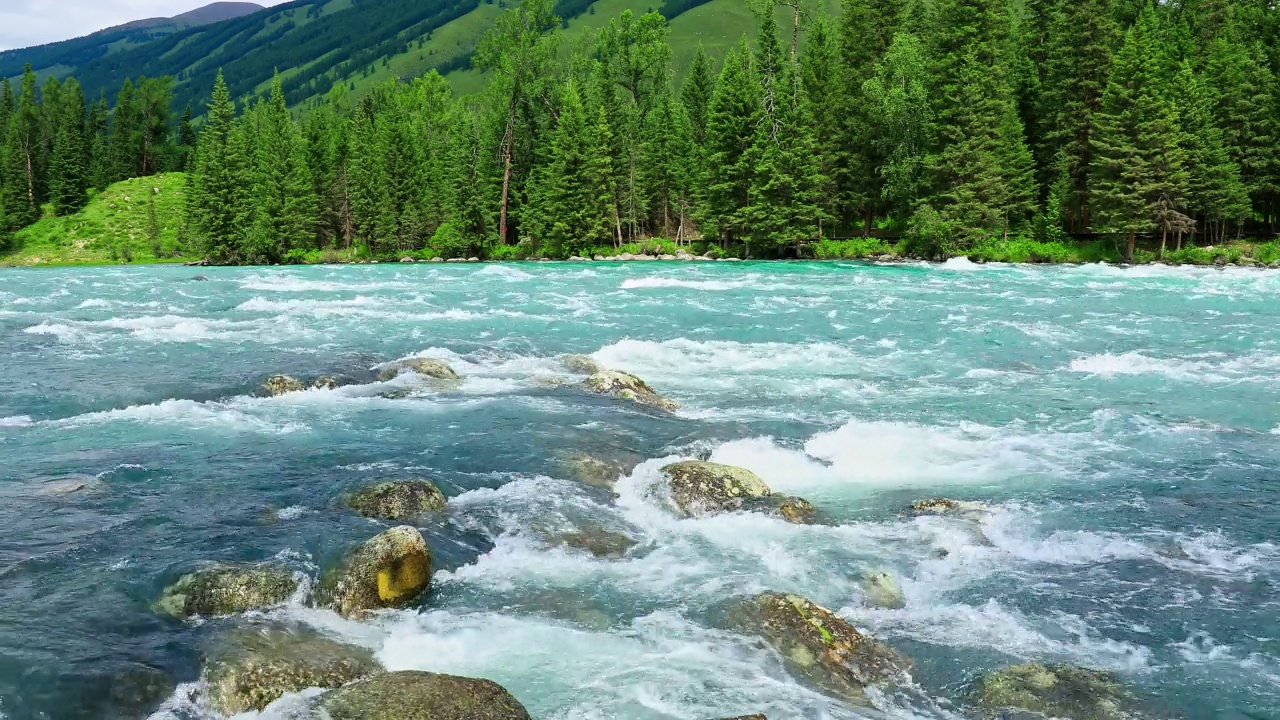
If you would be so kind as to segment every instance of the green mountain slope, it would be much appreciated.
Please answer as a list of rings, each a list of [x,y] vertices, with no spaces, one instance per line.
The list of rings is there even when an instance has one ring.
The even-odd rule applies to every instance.
[[[43,76],[53,75],[63,77],[105,56],[144,45],[179,32],[249,15],[265,9],[260,5],[248,2],[217,2],[170,18],[158,17],[138,20],[96,32],[83,37],[27,48],[0,52],[0,77],[16,78],[21,75],[27,63]]]
[[[494,0],[296,0],[276,7],[207,24],[194,24],[248,9],[243,4],[223,3],[153,25],[150,20],[65,43],[0,53],[0,76],[18,76],[27,62],[43,75],[76,76],[91,98],[103,90],[112,95],[127,77],[172,75],[177,109],[189,103],[200,113],[219,69],[224,71],[234,98],[265,96],[273,73],[280,70],[288,103],[296,107],[326,93],[336,83],[347,85],[358,98],[381,81],[417,77],[435,68],[447,76],[460,94],[481,90],[485,80],[470,68],[470,58],[479,40],[502,11],[503,1]],[[598,30],[625,10],[642,13],[661,8],[671,17],[671,36],[677,72],[686,67],[700,42],[717,58],[744,34],[754,34],[755,22],[745,0],[673,0],[665,5],[653,0],[561,0],[557,8],[565,20],[566,49],[585,33]],[[839,0],[821,0],[825,10],[835,11]]]

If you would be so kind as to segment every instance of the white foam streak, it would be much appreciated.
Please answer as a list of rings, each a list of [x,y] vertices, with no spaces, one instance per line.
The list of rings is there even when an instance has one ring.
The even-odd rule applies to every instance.
[[[30,416],[22,415],[0,418],[0,428],[22,428],[31,426],[34,422]]]

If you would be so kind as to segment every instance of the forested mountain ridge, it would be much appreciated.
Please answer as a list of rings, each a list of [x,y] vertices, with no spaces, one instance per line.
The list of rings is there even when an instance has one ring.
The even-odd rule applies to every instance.
[[[76,38],[30,47],[0,51],[0,77],[7,77],[13,80],[21,75],[26,65],[31,65],[39,74],[64,77],[106,55],[143,45],[179,32],[248,15],[263,10],[263,6],[248,2],[216,2],[176,16],[139,19]]]

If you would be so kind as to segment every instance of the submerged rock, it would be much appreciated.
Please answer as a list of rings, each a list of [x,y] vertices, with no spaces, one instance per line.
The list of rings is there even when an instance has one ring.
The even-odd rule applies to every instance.
[[[562,460],[574,478],[587,485],[612,491],[621,477],[628,475],[645,459],[637,454],[625,452],[616,457],[603,458],[586,454],[571,454],[564,456]]]
[[[274,397],[296,392],[300,392],[306,389],[305,385],[297,379],[288,375],[276,375],[270,377],[264,382],[263,387],[267,394]]]
[[[911,505],[909,510],[912,515],[935,515],[940,516],[949,515],[976,518],[988,512],[988,507],[981,503],[969,501],[962,501],[946,498],[932,498],[915,501]]]
[[[1067,665],[1046,665],[1031,663],[1009,667],[989,673],[978,680],[975,687],[976,700],[990,717],[1006,717],[1012,711],[1023,711],[1047,718],[1070,718],[1074,720],[1129,720],[1139,717],[1132,712],[1134,699],[1114,674]]]
[[[429,588],[431,576],[431,552],[419,531],[414,527],[400,526],[389,530],[369,540],[349,553],[342,564],[323,579],[319,592],[321,602],[344,616],[351,617],[375,610],[405,607]]]
[[[560,365],[569,372],[581,375],[594,375],[605,370],[601,364],[589,355],[573,354],[562,355],[558,358]]]
[[[744,509],[754,512],[777,516],[793,524],[807,524],[813,521],[817,511],[810,502],[802,498],[791,496],[771,495],[764,498],[751,500],[745,504]]]
[[[382,667],[369,651],[335,642],[311,633],[300,634],[272,628],[261,631],[244,630],[233,633],[211,657],[201,677],[208,689],[210,703],[214,710],[224,715],[234,715],[252,710],[260,711],[286,694],[313,688],[336,688],[383,671]]]
[[[597,394],[605,395],[670,412],[674,411],[679,407],[676,403],[658,394],[640,378],[625,372],[609,370],[605,370],[594,374],[582,384],[586,389]]]
[[[749,600],[739,611],[738,622],[762,637],[780,654],[791,671],[814,686],[852,700],[861,701],[865,698],[864,690],[867,686],[883,684],[895,680],[910,668],[910,661],[887,645],[864,635],[830,611],[800,596],[766,593]]]
[[[334,390],[345,385],[342,379],[332,376],[324,376],[313,380],[310,384],[310,389]]]
[[[661,471],[669,480],[671,498],[678,510],[685,515],[694,517],[703,515],[741,510],[748,500],[770,497],[771,491],[762,479],[752,472],[743,468],[707,462],[689,461],[666,466]]]
[[[161,597],[154,606],[158,612],[176,617],[205,616],[227,616],[282,604],[298,590],[298,581],[288,568],[271,564],[257,565],[222,565],[200,570],[182,577],[175,583],[164,590]]]
[[[383,674],[345,687],[326,696],[320,704],[330,720],[531,720],[529,713],[508,691],[492,681],[413,671]]]
[[[380,368],[378,374],[378,379],[385,382],[395,378],[405,371],[409,371],[425,377],[446,380],[457,380],[461,377],[446,363],[440,360],[432,358],[409,358],[391,363]]]
[[[753,714],[755,715],[739,716],[731,718],[725,718],[722,720],[768,720],[766,716],[762,714]]]
[[[363,488],[346,497],[345,502],[349,507],[365,517],[400,521],[413,519],[445,508],[448,498],[431,482],[420,480],[385,482]]]
[[[903,609],[906,605],[906,599],[901,587],[895,578],[887,572],[881,571],[872,571],[864,574],[861,584],[866,597],[866,602],[869,606],[885,609]]]
[[[600,528],[592,528],[564,534],[552,539],[553,543],[562,546],[587,552],[598,558],[607,559],[621,559],[634,547],[638,544],[637,540],[627,535]]]

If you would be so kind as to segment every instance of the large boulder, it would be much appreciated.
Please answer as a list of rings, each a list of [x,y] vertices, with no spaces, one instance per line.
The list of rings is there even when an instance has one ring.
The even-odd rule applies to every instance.
[[[412,372],[425,377],[444,380],[457,380],[461,377],[446,363],[438,359],[418,357],[399,360],[383,366],[378,369],[378,379],[385,382],[394,379],[403,372]]]
[[[884,571],[871,571],[864,574],[861,584],[865,595],[866,602],[869,606],[885,609],[901,609],[906,607],[906,599],[900,585],[892,575]]]
[[[751,500],[767,498],[772,495],[771,490],[763,480],[754,473],[743,468],[701,461],[688,461],[665,466],[661,472],[668,478],[671,498],[676,507],[681,513],[692,517],[740,510]]]
[[[336,688],[383,671],[382,667],[369,651],[335,642],[311,633],[301,634],[270,627],[261,631],[243,630],[232,633],[210,657],[201,679],[207,688],[210,704],[217,713],[229,716],[253,710],[260,711],[286,694],[299,692],[311,688]]]
[[[285,602],[297,591],[299,583],[293,572],[285,567],[272,564],[255,565],[219,565],[200,570],[184,576],[164,591],[153,607],[160,613],[182,618],[194,616],[222,617],[278,605]]]
[[[976,700],[988,717],[1023,717],[1012,714],[1020,711],[1033,717],[1056,718],[1070,718],[1074,720],[1130,720],[1139,716],[1132,711],[1134,699],[1114,674],[1067,665],[1046,665],[1032,663],[1013,666],[991,672],[980,678],[975,685]]]
[[[604,370],[589,377],[583,384],[586,389],[597,394],[605,395],[670,412],[674,411],[679,407],[676,403],[660,395],[638,377],[624,372],[612,370]]]
[[[275,375],[266,379],[263,384],[263,389],[269,396],[276,397],[290,393],[301,392],[307,388],[300,380],[288,375]]]
[[[345,687],[329,694],[322,700],[321,707],[331,720],[531,720],[530,714],[508,691],[492,681],[413,671],[383,674]]]
[[[347,496],[345,501],[348,506],[365,517],[398,521],[410,520],[445,509],[447,498],[432,482],[418,480],[385,482],[363,488]]]
[[[347,555],[343,563],[323,579],[319,592],[321,602],[346,617],[358,616],[370,611],[405,607],[429,588],[431,575],[431,552],[421,534],[415,527],[401,526],[389,530],[367,541]]]
[[[561,355],[558,360],[560,364],[566,371],[581,375],[594,375],[604,371],[603,366],[591,356],[578,354]]]
[[[782,656],[789,669],[807,683],[850,700],[861,702],[865,697],[864,688],[897,680],[910,668],[910,661],[888,646],[863,634],[830,611],[801,596],[766,593],[749,600],[738,612],[738,623],[759,635]]]

